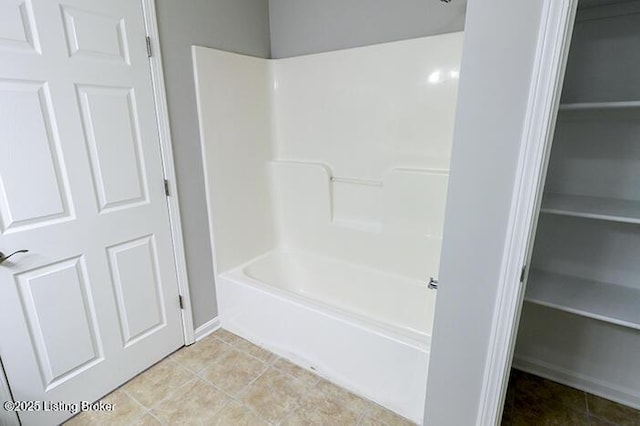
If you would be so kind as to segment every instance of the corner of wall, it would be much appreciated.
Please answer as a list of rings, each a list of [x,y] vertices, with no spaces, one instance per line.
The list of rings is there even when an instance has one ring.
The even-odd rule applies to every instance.
[[[266,18],[267,26],[267,31],[269,36],[268,41],[268,59],[273,59],[273,52],[272,45],[273,35],[272,30],[273,32],[272,17],[272,7],[271,9],[272,0],[267,0],[267,14]]]

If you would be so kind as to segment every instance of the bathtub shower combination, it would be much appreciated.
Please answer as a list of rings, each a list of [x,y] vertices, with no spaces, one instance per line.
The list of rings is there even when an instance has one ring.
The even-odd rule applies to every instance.
[[[416,422],[422,419],[436,290],[427,287],[431,276],[437,279],[462,41],[462,32],[279,60],[267,60],[198,47],[193,48],[198,104],[220,320],[226,328]]]

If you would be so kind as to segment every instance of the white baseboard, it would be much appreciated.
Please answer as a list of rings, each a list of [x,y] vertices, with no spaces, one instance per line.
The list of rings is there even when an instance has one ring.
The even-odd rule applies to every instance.
[[[640,409],[640,393],[636,390],[626,388],[598,379],[591,377],[542,361],[527,357],[520,357],[516,355],[513,359],[513,367],[520,370],[575,388],[636,409]]]
[[[220,321],[219,317],[215,317],[207,322],[200,326],[195,329],[195,342],[199,341],[212,333],[220,328]]]

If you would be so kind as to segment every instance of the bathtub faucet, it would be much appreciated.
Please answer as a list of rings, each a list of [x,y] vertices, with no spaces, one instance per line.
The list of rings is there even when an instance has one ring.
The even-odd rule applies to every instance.
[[[432,277],[430,277],[429,282],[427,286],[430,289],[438,290],[438,280]]]

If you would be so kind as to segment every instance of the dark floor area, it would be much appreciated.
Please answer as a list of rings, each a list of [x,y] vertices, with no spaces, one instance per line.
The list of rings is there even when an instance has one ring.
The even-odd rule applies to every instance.
[[[533,425],[538,426],[555,425],[569,426],[576,425],[583,426],[640,425],[640,411],[552,381],[514,369],[511,373],[502,421],[503,426],[518,426]]]

